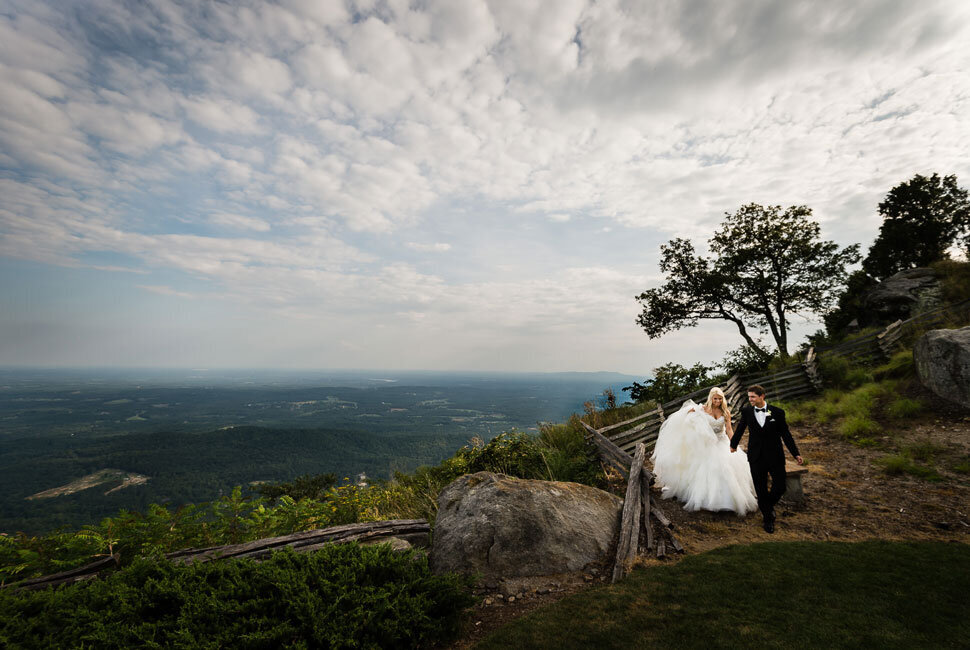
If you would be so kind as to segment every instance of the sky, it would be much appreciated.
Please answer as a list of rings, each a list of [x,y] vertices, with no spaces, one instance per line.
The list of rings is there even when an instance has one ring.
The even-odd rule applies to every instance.
[[[824,1],[720,0],[388,1],[172,2],[0,0],[0,365],[262,368],[351,368],[533,371],[615,371],[644,376],[661,363],[713,362],[742,341],[731,324],[708,323],[651,341],[636,324],[638,293],[662,283],[658,247],[673,237],[689,237],[701,250],[725,215],[748,203],[810,206],[826,239],[868,247],[879,229],[878,203],[893,186],[919,173],[955,174],[966,188],[970,170],[970,3],[898,0]],[[795,341],[819,327],[816,315],[792,323]]]

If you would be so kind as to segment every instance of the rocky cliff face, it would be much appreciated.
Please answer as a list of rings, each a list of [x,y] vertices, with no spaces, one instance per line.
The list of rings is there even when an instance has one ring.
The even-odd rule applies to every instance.
[[[888,324],[898,319],[905,320],[919,313],[936,308],[941,304],[942,291],[940,283],[933,269],[921,267],[901,271],[879,283],[866,295],[864,305],[871,311],[867,324],[880,323]]]
[[[548,575],[582,570],[587,565],[606,561],[623,505],[620,498],[592,487],[574,483],[517,479],[498,474],[480,472],[459,478],[441,492],[433,537],[431,560],[434,571],[479,572],[487,580],[515,577]]]

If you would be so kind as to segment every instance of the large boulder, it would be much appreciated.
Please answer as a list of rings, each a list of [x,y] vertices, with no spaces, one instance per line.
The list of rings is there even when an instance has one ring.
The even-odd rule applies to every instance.
[[[942,293],[941,286],[934,270],[926,267],[920,267],[900,271],[879,283],[867,293],[864,302],[869,311],[869,322],[892,322],[898,319],[905,320],[922,312],[927,311],[940,305]]]
[[[488,472],[480,472],[459,478],[442,490],[432,540],[431,562],[434,571],[480,572],[486,580],[557,574],[582,570],[585,566],[606,561],[623,506],[621,499],[599,489],[575,483],[518,479]]]
[[[914,348],[914,360],[919,378],[925,386],[941,397],[964,406],[970,405],[970,326],[958,329],[928,331],[919,338]]]

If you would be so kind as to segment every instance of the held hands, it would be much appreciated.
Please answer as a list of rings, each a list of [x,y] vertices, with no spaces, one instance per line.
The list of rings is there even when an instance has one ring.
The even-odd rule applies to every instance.
[[[804,463],[803,457],[799,455],[800,456],[796,456],[796,460],[798,465],[803,465]]]
[[[737,448],[733,447],[731,447],[730,450],[731,453],[735,453],[737,450]]]

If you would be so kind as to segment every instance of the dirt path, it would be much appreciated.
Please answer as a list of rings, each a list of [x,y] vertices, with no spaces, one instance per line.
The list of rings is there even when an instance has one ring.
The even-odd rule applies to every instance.
[[[800,506],[779,504],[775,535],[764,533],[758,513],[741,518],[728,513],[688,512],[673,502],[665,501],[660,504],[675,526],[675,532],[688,554],[702,553],[726,545],[773,541],[858,541],[870,539],[903,540],[936,540],[970,543],[970,475],[955,470],[956,466],[970,459],[970,415],[967,410],[938,404],[929,417],[896,424],[881,437],[879,447],[859,448],[840,437],[833,427],[814,424],[792,427],[809,472],[802,478],[806,499]],[[512,603],[497,601],[475,607],[460,640],[452,648],[469,648],[487,634],[514,619],[578,591],[604,582],[601,571],[597,576],[579,574],[560,581],[560,586],[545,594],[524,593]],[[932,482],[906,474],[887,475],[876,460],[907,446],[930,442],[936,449],[931,463],[942,479]],[[642,559],[644,566],[676,561],[676,557],[670,560]]]

